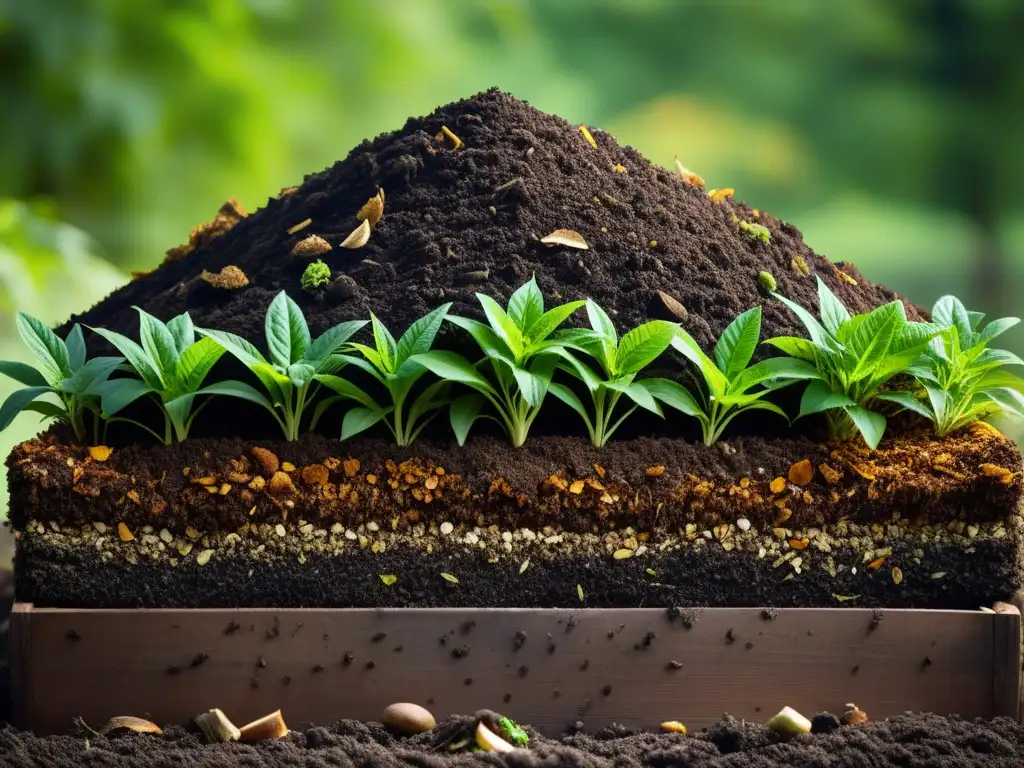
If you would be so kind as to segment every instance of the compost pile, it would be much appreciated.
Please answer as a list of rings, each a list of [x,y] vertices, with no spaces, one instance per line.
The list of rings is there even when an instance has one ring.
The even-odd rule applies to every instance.
[[[593,298],[625,329],[656,316],[678,322],[708,349],[731,319],[766,300],[757,275],[769,271],[783,294],[808,307],[817,307],[815,275],[820,276],[852,312],[864,312],[895,298],[895,293],[865,281],[851,265],[836,265],[810,251],[796,228],[726,197],[716,202],[703,186],[685,182],[678,174],[653,165],[633,148],[619,146],[611,135],[595,128],[589,135],[565,121],[494,89],[407,121],[403,129],[360,144],[347,157],[247,216],[236,203],[227,203],[213,222],[194,231],[191,243],[171,250],[163,266],[120,289],[75,320],[135,335],[138,324],[134,304],[164,320],[187,310],[197,326],[229,331],[262,345],[263,314],[274,295],[283,289],[300,303],[314,334],[342,320],[365,319],[371,310],[396,334],[433,308],[451,300],[454,314],[482,318],[474,293],[482,291],[504,304],[511,292],[534,275],[551,302]],[[314,234],[334,247],[318,256],[330,267],[335,282],[315,296],[302,290],[299,280],[310,259],[290,256],[296,244]],[[384,214],[366,245],[357,249],[337,247],[360,224],[357,213],[382,187],[385,191]],[[804,334],[795,317],[777,301],[764,307],[763,337]],[[569,228],[584,236],[589,250],[546,246],[538,241],[555,230]],[[242,270],[248,283],[233,290],[211,277],[227,266]],[[737,221],[763,225],[771,233],[768,244],[743,233]],[[907,305],[909,319],[922,319],[923,311]]]
[[[489,765],[583,768],[633,768],[675,765],[739,768],[779,766],[888,767],[1018,766],[1024,762],[1024,727],[1007,718],[975,722],[932,715],[902,715],[881,722],[842,728],[827,734],[804,736],[784,744],[765,727],[726,720],[695,736],[629,732],[613,727],[593,735],[568,735],[556,741],[531,735],[530,749],[486,758]],[[135,734],[85,739],[68,736],[42,738],[10,729],[0,730],[0,766],[69,766],[86,764],[114,768],[159,765],[282,766],[320,766],[357,765],[373,768],[408,766],[478,766],[485,762],[478,754],[451,756],[429,750],[430,734],[398,740],[377,724],[342,721],[330,728],[314,727],[279,740],[255,745],[225,744],[212,746],[202,743],[201,736],[176,727],[159,736]]]

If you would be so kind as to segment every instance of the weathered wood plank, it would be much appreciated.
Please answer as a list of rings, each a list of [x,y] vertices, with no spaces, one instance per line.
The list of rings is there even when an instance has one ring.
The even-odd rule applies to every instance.
[[[65,732],[76,715],[98,724],[115,715],[147,715],[161,723],[181,722],[210,707],[219,707],[240,723],[281,707],[291,728],[343,718],[376,719],[384,706],[400,699],[424,704],[439,717],[489,706],[553,734],[580,718],[590,730],[614,722],[651,729],[665,719],[679,719],[692,728],[705,727],[725,713],[760,721],[787,704],[808,715],[822,709],[837,711],[852,700],[876,719],[910,709],[984,717],[1009,713],[1009,692],[1018,690],[1021,675],[1010,650],[1020,645],[1020,616],[951,611],[835,609],[786,609],[767,620],[760,609],[706,609],[695,613],[690,629],[658,609],[592,610],[472,609],[104,610],[35,609],[21,605],[13,623],[17,723],[42,733]]]
[[[1016,606],[1006,603],[996,603],[993,608],[996,612],[994,630],[993,675],[995,714],[1012,717],[1017,720],[1020,716],[1021,696],[1021,614]]]

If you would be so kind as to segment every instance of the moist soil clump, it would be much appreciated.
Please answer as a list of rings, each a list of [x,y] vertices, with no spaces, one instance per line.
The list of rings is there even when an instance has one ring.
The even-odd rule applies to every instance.
[[[804,335],[796,318],[777,301],[766,301],[758,273],[770,272],[781,293],[811,308],[817,308],[815,275],[819,275],[853,313],[865,311],[895,298],[893,291],[868,283],[852,265],[837,265],[810,251],[796,228],[728,197],[713,201],[703,186],[685,183],[679,175],[652,164],[634,149],[620,146],[609,133],[593,128],[594,147],[578,127],[494,89],[407,121],[402,129],[361,143],[348,157],[268,202],[265,208],[247,216],[232,202],[211,226],[198,229],[187,246],[172,249],[163,266],[119,289],[73,321],[134,334],[138,326],[134,304],[165,320],[187,310],[197,325],[233,332],[262,345],[263,314],[274,295],[284,288],[302,307],[314,333],[346,319],[366,319],[372,311],[397,333],[441,303],[454,301],[453,313],[484,319],[474,294],[483,291],[504,304],[511,292],[534,275],[550,303],[592,297],[623,330],[656,316],[679,322],[707,349],[728,323],[745,310],[764,303],[763,335]],[[315,234],[332,247],[317,255],[331,268],[334,282],[327,290],[311,293],[301,290],[300,279],[309,259],[290,255],[299,242]],[[356,213],[384,188],[383,216],[362,248],[339,247],[360,223]],[[249,284],[234,290],[219,289],[201,277],[230,266],[242,270]],[[559,229],[573,229],[587,241],[588,250],[541,244],[540,239]],[[744,233],[740,223],[761,224],[771,234],[767,243]],[[909,319],[924,319],[925,311],[906,304]],[[458,135],[460,148],[441,129]]]
[[[161,736],[132,734],[86,739],[77,736],[39,737],[9,728],[0,730],[0,766],[67,766],[88,764],[116,768],[157,765],[217,764],[223,768],[269,766],[323,766],[356,765],[372,768],[499,765],[535,768],[640,768],[679,765],[724,768],[766,768],[770,766],[874,768],[951,768],[965,766],[1017,766],[1024,763],[1024,727],[1008,718],[972,721],[926,714],[904,714],[880,722],[841,728],[828,734],[800,736],[786,743],[762,725],[745,724],[730,718],[692,736],[637,732],[613,726],[592,735],[576,733],[552,740],[530,732],[530,748],[503,755],[444,755],[433,748],[436,738],[454,721],[443,722],[432,732],[408,738],[396,738],[381,725],[342,720],[331,727],[314,727],[268,743],[204,745],[200,735],[178,727],[167,728]]]

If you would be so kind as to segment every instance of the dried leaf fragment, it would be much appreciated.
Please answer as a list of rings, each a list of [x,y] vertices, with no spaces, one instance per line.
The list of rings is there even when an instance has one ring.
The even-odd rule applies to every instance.
[[[786,479],[780,476],[772,480],[769,487],[772,493],[777,494],[781,493],[785,490],[786,486]]]
[[[278,739],[288,735],[288,729],[279,710],[268,715],[249,723],[239,729],[239,740],[245,742]]]
[[[703,178],[689,170],[681,163],[677,155],[675,157],[675,167],[680,176],[685,183],[703,187],[705,184]]]
[[[570,485],[568,491],[573,494],[581,494],[585,486],[585,482],[582,480],[574,480]]]
[[[200,278],[215,288],[223,290],[236,290],[246,286],[250,283],[247,276],[238,266],[228,265],[221,269],[219,273],[212,273],[206,270],[201,271]]]
[[[833,598],[840,602],[844,602],[856,600],[860,596],[856,595],[841,595],[834,593],[832,593]]]
[[[397,575],[393,574],[379,574],[379,577],[383,584],[387,586],[391,586],[397,582]]]
[[[328,241],[317,235],[310,235],[297,243],[293,248],[290,253],[293,258],[310,259],[331,251],[332,247]]]
[[[708,194],[711,199],[715,202],[723,202],[728,199],[733,197],[735,190],[732,188],[723,188],[709,191]]]
[[[893,567],[891,573],[893,582],[897,585],[901,583],[903,579],[903,575],[902,570],[898,567]]]
[[[581,602],[585,599],[584,591],[581,585],[577,584],[577,591],[578,597]]]
[[[789,542],[790,547],[796,550],[805,550],[809,543],[809,541],[807,538],[803,538],[799,539],[789,539],[788,544]]]
[[[162,734],[162,729],[154,723],[148,720],[131,716],[119,716],[111,718],[100,730],[99,733],[104,734],[121,730],[130,730],[137,733],[147,733]]]
[[[363,219],[358,227],[354,230],[340,243],[340,247],[351,249],[357,249],[366,245],[370,238],[371,226],[368,219]]]
[[[194,720],[206,737],[212,743],[222,743],[230,741],[237,741],[240,737],[240,731],[226,716],[221,710],[216,708],[196,716]]]
[[[287,234],[292,235],[296,233],[309,226],[312,222],[312,218],[306,218],[306,219],[293,226],[287,230]]]
[[[581,124],[578,128],[588,142],[594,149],[598,149],[598,145],[596,141],[586,126]]]
[[[442,141],[445,137],[452,142],[454,151],[455,150],[461,149],[464,145],[463,141],[457,136],[446,126],[442,124],[440,132],[434,137]]]
[[[133,534],[126,524],[123,521],[118,523],[118,533],[120,540],[126,542],[134,540],[135,538]]]
[[[633,551],[627,548],[621,548],[614,551],[613,556],[614,559],[617,560],[627,559],[633,556]]]
[[[646,468],[646,475],[649,477],[657,477],[663,475],[665,471],[665,467],[662,465],[655,466],[651,466]]]
[[[545,237],[540,239],[540,242],[548,246],[561,245],[561,246],[585,250],[590,249],[584,238],[577,232],[567,229],[557,229]]]
[[[383,215],[384,204],[381,190],[378,194],[370,198],[359,211],[356,218],[361,221],[368,221],[371,228],[376,227]]]
[[[868,717],[864,711],[859,709],[854,703],[846,703],[847,710],[840,718],[841,724],[846,726],[863,724],[868,721]]]
[[[869,571],[875,571],[879,569],[886,561],[887,557],[883,556],[876,559],[869,563],[867,567]]]
[[[102,445],[97,445],[93,446],[90,446],[88,450],[90,456],[94,461],[103,462],[107,460],[112,453],[112,448]]]

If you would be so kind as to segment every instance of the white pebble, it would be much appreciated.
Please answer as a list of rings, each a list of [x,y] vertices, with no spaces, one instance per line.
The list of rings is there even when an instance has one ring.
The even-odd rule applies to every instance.
[[[375,532],[379,531],[379,525],[375,522],[370,521],[366,526],[367,530],[371,532]]]
[[[278,536],[282,538],[286,536],[286,530],[283,524],[278,523],[275,527],[275,531]]]
[[[447,521],[441,523],[440,530],[441,534],[446,536],[451,534],[454,529],[453,524]]]
[[[354,530],[349,529],[344,532],[345,538],[349,540],[357,540],[357,535]]]
[[[750,529],[751,525],[749,520],[745,518],[739,518],[736,523],[737,526],[741,531],[746,532]]]

